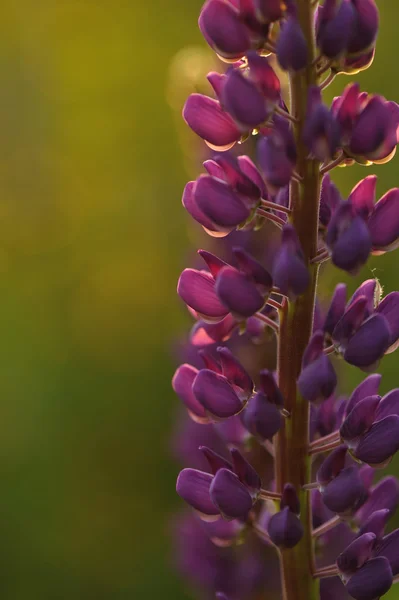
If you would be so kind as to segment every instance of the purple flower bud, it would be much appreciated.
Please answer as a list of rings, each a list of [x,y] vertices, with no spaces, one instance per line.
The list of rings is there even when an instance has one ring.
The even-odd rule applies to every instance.
[[[327,230],[326,242],[332,253],[332,260],[335,265],[340,268],[354,274],[367,262],[371,249],[371,241],[369,232],[366,224],[362,217],[354,214],[352,205],[348,202],[344,202],[338,208],[333,215]]]
[[[252,316],[263,307],[265,300],[254,283],[244,274],[232,267],[228,266],[223,268],[220,272],[217,278],[215,287],[217,295],[225,307],[234,315],[241,320]]]
[[[251,378],[238,360],[237,360],[229,349],[225,347],[218,347],[217,351],[219,355],[222,370],[222,374],[226,377],[240,397],[247,399],[253,393],[253,383]]]
[[[399,189],[395,188],[388,191],[377,203],[368,221],[368,227],[371,237],[373,253],[380,253],[396,249],[399,244]]]
[[[211,148],[221,150],[226,150],[232,147],[241,137],[241,132],[236,124],[230,115],[223,111],[218,101],[201,94],[191,94],[185,104],[183,111],[184,120],[197,135],[206,141]]]
[[[347,48],[351,37],[353,33],[353,26],[355,19],[355,12],[351,3],[344,0],[340,2],[336,0],[326,0],[323,6],[319,8],[317,23],[317,43],[322,53],[327,57],[331,59],[336,58],[342,54]]]
[[[199,19],[199,27],[205,39],[214,51],[221,56],[228,59],[240,59],[247,51],[251,46],[249,32],[240,18],[239,12],[235,9],[233,5],[223,0],[207,0],[201,12]]]
[[[232,251],[237,262],[240,270],[253,280],[253,281],[259,288],[262,294],[269,294],[273,285],[273,281],[271,276],[265,268],[247,252],[243,248],[237,247],[233,247]]]
[[[233,465],[220,455],[209,448],[205,446],[200,446],[199,449],[202,453],[206,459],[213,475],[215,475],[219,469],[226,468],[231,470]]]
[[[352,29],[352,33],[348,49],[349,53],[356,54],[369,50],[370,48],[375,42],[377,36],[379,23],[379,16],[377,7],[374,0],[350,0],[355,12],[356,17]]]
[[[352,411],[356,404],[366,397],[371,396],[378,395],[378,392],[382,376],[379,374],[372,374],[366,378],[355,388],[350,397],[347,404],[346,409],[346,416]]]
[[[252,499],[250,494],[245,485],[241,483],[237,475],[228,469],[220,469],[215,476],[210,486],[210,496],[212,501],[224,518],[229,519],[240,519],[245,520],[252,507]]]
[[[391,333],[386,319],[381,314],[374,314],[366,321],[363,324],[350,340],[344,353],[344,358],[348,363],[363,369],[373,368],[383,356],[388,348],[390,343]]]
[[[366,298],[367,302],[365,308],[364,318],[369,317],[374,311],[375,307],[379,300],[380,287],[376,279],[370,279],[363,282],[357,289],[352,296],[348,303],[348,310],[354,305],[358,298],[362,297]]]
[[[348,199],[357,214],[364,217],[368,217],[373,212],[374,208],[376,193],[376,189],[377,177],[374,175],[370,175],[358,183],[353,189]]]
[[[370,429],[375,419],[376,413],[381,397],[377,395],[367,397],[356,404],[353,409],[348,415],[344,421],[340,429],[341,439],[347,443],[356,439]]]
[[[348,143],[351,135],[356,118],[360,109],[360,104],[359,99],[360,91],[359,84],[355,83],[350,83],[345,89],[342,96],[335,98],[332,105],[332,111],[341,126],[341,130],[347,143]]]
[[[196,398],[209,414],[221,419],[230,417],[240,412],[244,405],[242,401],[231,386],[226,377],[208,369],[202,369],[198,374],[193,384],[192,390]]]
[[[325,161],[331,159],[335,154],[340,144],[340,126],[330,111],[322,102],[320,90],[318,86],[314,86],[309,89],[308,103],[306,119],[303,131],[303,139],[311,154],[319,161]]]
[[[337,384],[337,379],[335,371],[329,359],[323,352],[324,332],[318,331],[312,337],[304,354],[303,361],[302,370],[297,382],[299,391],[302,396],[310,402],[318,404],[333,394]]]
[[[256,85],[261,92],[268,106],[269,110],[273,110],[276,105],[280,102],[281,86],[279,79],[266,57],[261,56],[256,52],[252,51],[247,54],[247,59],[249,70],[250,78]]]
[[[260,187],[249,177],[241,169],[239,161],[229,151],[215,156],[213,160],[208,160],[203,163],[209,174],[216,179],[220,179],[228,184],[232,189],[245,197],[245,203],[253,203],[255,206],[261,195]]]
[[[390,331],[389,346],[385,353],[389,353],[396,349],[399,336],[399,292],[391,292],[378,305],[376,310],[377,314],[383,316],[386,321]]]
[[[387,509],[383,509],[375,511],[371,514],[360,529],[359,532],[359,537],[367,533],[371,533],[375,535],[378,541],[380,541],[384,534],[385,527],[387,523],[390,516],[390,511]]]
[[[283,418],[280,411],[276,405],[269,401],[267,397],[261,392],[259,392],[253,396],[242,414],[242,420],[244,425],[251,434],[263,441],[271,438],[279,431],[283,424]]]
[[[331,180],[330,175],[327,173],[323,178],[321,188],[319,218],[321,224],[325,227],[327,227],[330,221],[332,215],[342,201],[342,198],[338,189],[335,184]]]
[[[266,136],[261,137],[257,148],[259,164],[267,184],[271,189],[272,193],[289,184],[295,164],[295,160],[290,154],[290,150],[286,141],[280,133],[281,132],[274,130]]]
[[[353,155],[362,156],[369,160],[381,160],[391,154],[397,143],[396,130],[392,132],[393,120],[392,113],[386,101],[381,96],[372,96],[368,101],[359,115],[355,122],[349,146],[349,150]]]
[[[186,210],[193,218],[195,220],[202,225],[209,234],[215,237],[224,237],[236,227],[222,227],[215,224],[212,220],[207,217],[199,207],[194,196],[194,192],[197,182],[195,181],[191,181],[185,186],[182,199],[182,203]]]
[[[298,71],[306,67],[308,59],[308,54],[307,43],[298,20],[293,16],[289,16],[282,26],[276,46],[276,52],[278,61],[282,69],[289,71]]]
[[[291,225],[285,225],[283,229],[281,245],[279,250],[275,258],[273,268],[273,279],[276,286],[280,289],[282,293],[292,298],[303,294],[306,290],[310,281],[310,275],[307,267],[304,261],[304,256],[295,228]]]
[[[328,509],[336,513],[345,515],[350,514],[358,509],[365,500],[367,496],[366,491],[358,470],[356,466],[350,466],[342,470],[322,491],[323,500]]]
[[[182,498],[195,509],[204,515],[213,516],[219,515],[219,511],[210,498],[210,487],[214,477],[211,474],[188,468],[182,470],[179,475],[177,481],[176,488],[178,495]]]
[[[284,399],[280,390],[277,384],[273,373],[265,369],[260,372],[259,377],[259,386],[261,390],[265,395],[269,401],[279,407],[284,407]]]
[[[284,486],[280,503],[280,508],[283,509],[286,507],[288,507],[290,511],[297,515],[301,514],[300,513],[300,502],[295,488],[292,484],[288,483]]]
[[[337,324],[343,316],[345,311],[347,293],[347,289],[346,284],[340,283],[336,287],[330,303],[330,305],[325,319],[324,326],[324,331],[332,336],[332,334]]]
[[[280,548],[292,548],[296,546],[302,538],[304,532],[302,523],[296,515],[287,506],[271,517],[268,524],[268,533],[273,543]]]
[[[341,351],[344,351],[347,347],[348,343],[351,338],[361,326],[367,315],[368,299],[366,296],[360,295],[349,305],[348,305],[343,315],[337,323],[332,333],[332,338]]]
[[[381,420],[386,417],[390,415],[399,415],[399,389],[394,389],[384,396],[381,400],[377,408],[376,415],[376,420]]]
[[[197,180],[194,190],[194,197],[197,204],[202,213],[206,215],[212,222],[219,226],[228,228],[235,227],[248,219],[250,212],[250,208],[246,206],[238,194],[226,183],[207,175],[201,175]]]
[[[219,299],[215,291],[215,283],[211,274],[205,271],[200,271],[193,269],[185,269],[180,276],[177,288],[178,294],[187,305],[201,315],[203,315],[211,320],[220,320],[229,312]]]
[[[370,559],[370,560],[352,576],[346,586],[346,589],[352,598],[356,600],[375,600],[386,593],[391,588],[393,579],[391,569],[388,560],[381,557]]]
[[[233,68],[227,73],[227,77],[222,90],[222,104],[224,108],[243,129],[247,128],[251,129],[258,126],[268,119],[269,114],[264,96],[255,84],[238,69]]]
[[[376,535],[373,533],[365,533],[354,540],[338,557],[336,563],[339,570],[346,577],[350,576],[360,568],[371,558],[376,542]]]
[[[330,453],[328,457],[322,463],[318,470],[316,478],[321,487],[325,486],[330,482],[344,469],[347,455],[348,448],[344,445],[341,445]]]
[[[212,87],[218,100],[220,101],[220,98],[224,83],[226,79],[226,74],[224,73],[220,73],[213,71],[212,71],[207,74],[207,79]]]
[[[241,482],[245,485],[255,503],[261,489],[261,480],[257,472],[236,448],[230,450],[233,462],[233,470]]]
[[[210,422],[209,416],[206,413],[205,409],[196,398],[192,390],[193,383],[198,373],[198,370],[189,364],[183,364],[175,372],[172,382],[172,386],[174,390],[186,407],[191,418],[196,422],[203,424]]]
[[[268,194],[266,188],[265,183],[258,169],[253,162],[248,156],[242,155],[238,157],[238,162],[241,172],[245,174],[258,188],[262,197],[266,198]]]
[[[399,529],[396,530],[384,537],[382,541],[379,545],[376,554],[378,556],[382,556],[388,559],[394,576],[399,573]]]
[[[399,448],[399,417],[396,415],[391,415],[373,424],[369,431],[361,438],[356,448],[353,452],[357,459],[370,465],[377,466],[382,465],[392,457]]]
[[[389,509],[389,516],[392,516],[399,503],[399,485],[398,481],[395,477],[389,476],[383,479],[375,486],[371,489],[369,497],[356,514],[355,519],[358,524],[364,524],[373,513],[382,509]]]

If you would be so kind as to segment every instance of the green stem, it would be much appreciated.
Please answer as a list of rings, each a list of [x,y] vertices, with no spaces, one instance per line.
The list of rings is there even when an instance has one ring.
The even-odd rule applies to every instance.
[[[318,161],[308,159],[308,151],[302,142],[302,133],[306,112],[309,87],[317,84],[317,76],[313,63],[316,56],[314,38],[313,9],[310,0],[297,0],[298,18],[308,43],[308,67],[301,72],[293,74],[290,79],[291,101],[291,113],[297,120],[295,128],[298,156],[297,169],[303,180],[291,183],[291,220],[297,231],[311,274],[311,282],[306,293],[290,304],[287,310],[281,312],[279,340],[278,367],[279,384],[286,402],[285,408],[290,412],[291,418],[286,420],[285,427],[277,436],[276,447],[276,473],[277,491],[281,492],[285,483],[292,483],[296,488],[301,504],[301,518],[305,532],[301,541],[295,548],[282,551],[280,561],[284,600],[317,600],[319,596],[318,581],[313,577],[314,567],[314,542],[312,538],[312,520],[309,491],[303,490],[303,486],[311,482],[311,460],[308,455],[309,433],[309,403],[298,394],[296,382],[300,373],[303,354],[311,335],[312,330],[318,271],[318,265],[310,262],[317,252],[318,214],[320,186],[320,165]]]

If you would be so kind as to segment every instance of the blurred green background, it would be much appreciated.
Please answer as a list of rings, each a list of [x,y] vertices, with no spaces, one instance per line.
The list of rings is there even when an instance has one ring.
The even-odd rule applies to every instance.
[[[187,329],[189,321],[174,291],[178,274],[189,258],[189,225],[179,199],[188,174],[186,157],[195,147],[183,149],[181,142],[194,143],[178,117],[186,93],[193,88],[191,68],[179,70],[185,46],[197,46],[208,55],[195,23],[202,1],[156,0],[149,2],[114,0],[2,0],[0,15],[0,590],[3,600],[70,598],[78,600],[166,599],[181,600],[192,597],[171,568],[173,549],[169,542],[169,519],[181,504],[174,492],[176,466],[170,456],[170,438],[178,403],[170,389],[173,341]],[[397,58],[397,21],[399,9],[392,0],[381,0],[382,31],[373,68],[359,78],[364,86],[398,101]],[[374,260],[361,276],[376,275],[388,292],[397,287],[397,253]],[[399,183],[398,158],[374,171],[380,175],[379,194]],[[398,385],[398,354],[383,360],[384,390]],[[373,171],[357,167],[340,171],[337,177],[346,193],[360,177]],[[338,276],[324,277],[324,290],[331,289]],[[339,79],[330,89],[336,94],[349,79]],[[349,387],[360,377],[351,371]],[[399,597],[399,589],[386,598]]]

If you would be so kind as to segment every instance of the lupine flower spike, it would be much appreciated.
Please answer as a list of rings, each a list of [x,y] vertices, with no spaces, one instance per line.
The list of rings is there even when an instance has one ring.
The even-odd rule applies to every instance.
[[[202,152],[203,172],[185,186],[182,203],[201,233],[205,229],[210,244],[199,252],[198,262],[182,271],[176,288],[194,323],[184,357],[173,378],[173,387],[185,410],[184,424],[175,444],[184,466],[177,479],[177,492],[191,510],[178,527],[178,561],[194,588],[192,597],[221,600],[379,600],[399,579],[399,530],[393,530],[389,521],[399,503],[399,482],[391,475],[375,477],[376,472],[386,467],[399,449],[399,388],[384,393],[380,390],[381,376],[376,371],[381,360],[399,346],[399,292],[382,293],[384,282],[367,278],[349,295],[350,284],[338,283],[328,302],[316,298],[319,268],[325,261],[351,275],[364,273],[368,259],[395,250],[399,245],[399,187],[381,194],[376,175],[367,175],[345,197],[334,183],[334,167],[381,164],[393,159],[399,138],[399,106],[381,96],[363,91],[355,80],[341,86],[341,93],[328,105],[322,91],[342,74],[354,75],[373,64],[380,17],[374,0],[206,0],[199,17],[199,28],[209,46],[221,60],[219,72],[209,72],[210,95],[193,92],[184,105],[183,118],[205,144]],[[361,383],[347,396],[337,394],[347,365],[363,374]]]

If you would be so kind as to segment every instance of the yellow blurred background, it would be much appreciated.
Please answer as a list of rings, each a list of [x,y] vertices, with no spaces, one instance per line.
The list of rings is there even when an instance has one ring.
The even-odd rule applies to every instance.
[[[186,93],[194,88],[195,73],[184,67],[184,47],[199,47],[196,65],[212,60],[195,24],[202,1],[158,0],[151,2],[111,0],[2,0],[0,14],[0,554],[0,592],[3,600],[63,600],[188,599],[194,596],[175,575],[169,529],[170,518],[181,503],[175,496],[175,478],[178,468],[171,458],[170,440],[178,405],[169,385],[174,366],[173,344],[189,327],[189,319],[175,293],[178,273],[190,260],[192,230],[180,202],[181,191],[188,177],[186,157],[195,152],[195,143],[178,116]],[[380,0],[382,28],[374,67],[358,79],[371,90],[399,101],[397,20],[399,9],[392,0]],[[397,253],[373,261],[362,273],[362,279],[375,272],[388,292],[398,286]],[[380,175],[379,194],[399,183],[398,157],[388,165],[374,169]],[[397,353],[383,361],[384,390],[399,385]],[[357,167],[340,171],[337,179],[346,193],[359,178],[373,171]],[[330,272],[323,281],[327,293],[341,275]],[[336,95],[350,79],[338,79],[331,88]],[[360,377],[353,371],[348,388]],[[399,598],[399,590],[394,590],[386,598]]]

